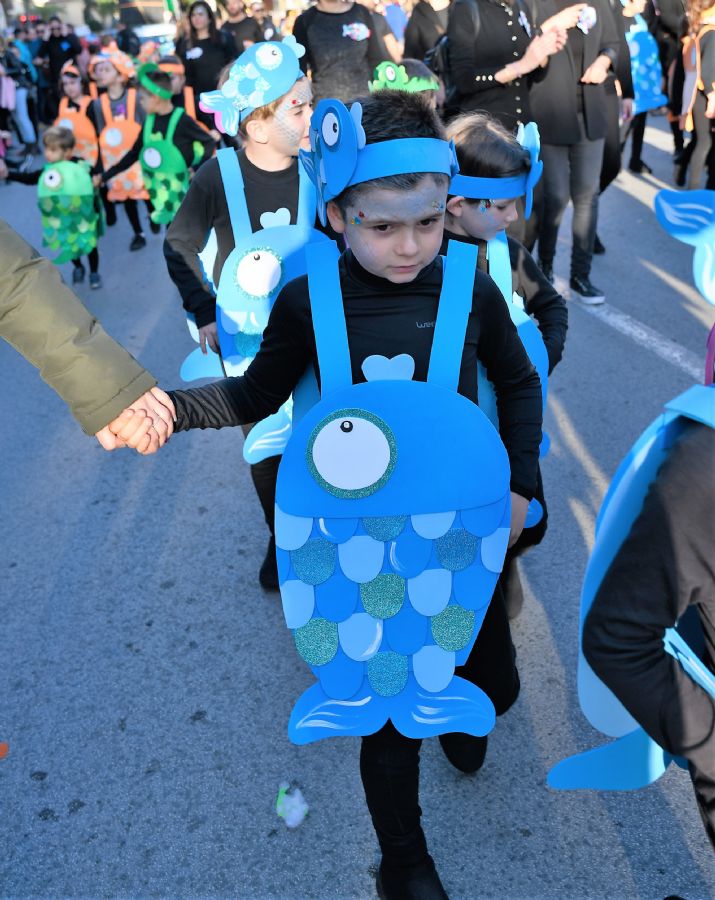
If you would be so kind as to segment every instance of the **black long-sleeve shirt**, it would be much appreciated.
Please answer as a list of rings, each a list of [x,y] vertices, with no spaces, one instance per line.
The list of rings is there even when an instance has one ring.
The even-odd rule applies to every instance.
[[[290,395],[304,373],[311,364],[319,375],[307,280],[307,275],[287,283],[276,300],[258,353],[243,377],[223,379],[205,387],[171,393],[177,412],[176,430],[195,428],[217,428],[258,421],[277,411]],[[541,387],[496,286],[486,274],[476,271],[473,304],[467,327],[458,390],[463,395],[477,402],[477,360],[484,364],[496,391],[501,434],[511,463],[511,489],[530,500],[535,492],[542,416]],[[426,380],[443,276],[443,260],[439,256],[408,284],[395,284],[366,272],[348,249],[340,259],[339,269],[354,384],[365,381],[361,366],[367,356],[377,354],[390,358],[406,352],[415,360],[415,380]]]
[[[689,759],[696,792],[711,841],[715,844],[715,700],[689,677],[678,662],[663,649],[663,635],[692,607],[697,609],[705,642],[703,659],[711,671],[715,671],[715,471],[715,429],[692,422],[678,439],[648,492],[641,511],[603,579],[584,626],[583,647],[588,663],[650,736],[668,752]]]
[[[568,325],[568,311],[565,301],[544,275],[531,254],[519,241],[507,236],[512,275],[513,291],[523,298],[525,311],[536,319],[546,347],[549,361],[549,374],[562,358]],[[457,235],[445,230],[441,253],[446,253],[449,240],[453,240],[476,244],[479,248],[478,263],[480,270],[488,274],[489,269],[486,251],[487,242],[469,236]]]
[[[213,137],[202,128],[188,115],[184,113],[178,121],[174,134],[173,143],[181,153],[188,168],[198,168],[211,157],[216,146],[216,142]],[[103,174],[103,183],[107,182],[128,168],[139,160],[144,143],[143,128],[133,146],[121,160]],[[156,115],[154,125],[154,132],[166,135],[172,113]],[[200,160],[194,165],[195,151],[194,142],[199,142],[203,147],[203,154]]]

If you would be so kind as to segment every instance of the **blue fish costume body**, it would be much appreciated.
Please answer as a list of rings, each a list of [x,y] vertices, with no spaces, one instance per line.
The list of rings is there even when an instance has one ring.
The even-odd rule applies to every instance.
[[[549,369],[548,353],[538,326],[524,310],[522,298],[513,292],[512,270],[506,233],[502,231],[486,244],[490,276],[502,293],[511,317],[526,351],[539,376],[542,390],[542,409],[546,409]],[[532,122],[518,128],[517,139],[530,154],[530,166],[528,171],[517,176],[500,178],[466,176],[460,173],[454,176],[450,185],[450,194],[478,200],[490,197],[508,199],[525,196],[525,217],[530,217],[533,203],[533,191],[543,172],[543,162],[539,159],[540,141],[538,126]],[[495,390],[480,362],[478,368],[478,404],[497,429],[499,425]],[[530,503],[525,527],[537,525],[543,516],[543,508],[535,497]],[[540,453],[541,457],[546,456],[550,444],[548,436],[544,431]]]
[[[366,382],[354,385],[339,278],[337,248],[307,247],[308,279],[321,382],[321,398],[296,425],[283,457],[277,480],[275,531],[283,610],[298,651],[318,680],[299,697],[289,721],[289,737],[300,745],[331,736],[372,734],[390,720],[403,735],[416,738],[456,731],[482,736],[492,729],[496,715],[491,701],[478,687],[454,675],[455,667],[465,662],[481,626],[502,565],[509,538],[510,500],[508,457],[497,431],[478,407],[457,392],[464,338],[472,303],[476,248],[454,242],[449,249],[426,383],[413,381],[414,360],[405,353],[392,359],[371,355],[361,363]],[[454,173],[454,149],[444,141],[420,138],[366,145],[357,103],[349,112],[339,101],[325,100],[318,104],[311,127],[314,152],[308,163],[319,192],[319,209],[349,185],[405,171]],[[425,440],[425,435],[441,435],[443,440]]]
[[[605,575],[642,508],[646,493],[687,421],[696,421],[715,429],[715,388],[713,384],[713,366],[715,362],[715,327],[709,337],[704,384],[695,385],[665,405],[663,412],[642,434],[619,466],[602,505],[596,524],[595,544],[586,570],[581,598],[580,632]],[[618,739],[611,743],[561,761],[549,772],[547,784],[558,789],[632,790],[647,786],[659,778],[673,760],[684,766],[684,761],[673,757],[651,739],[592,670],[583,654],[579,635],[578,691],[581,708],[592,725],[603,733]],[[666,230],[699,247],[705,239],[711,242],[711,254],[700,254],[703,261],[712,257],[711,211],[715,194],[709,191],[685,192],[662,191],[656,198],[656,213]],[[715,698],[715,678],[675,627],[664,632],[664,647],[694,680]]]
[[[629,51],[634,93],[633,111],[635,115],[667,105],[668,97],[662,91],[663,75],[656,38],[651,33],[643,16],[638,14],[633,17],[632,23],[626,35]]]

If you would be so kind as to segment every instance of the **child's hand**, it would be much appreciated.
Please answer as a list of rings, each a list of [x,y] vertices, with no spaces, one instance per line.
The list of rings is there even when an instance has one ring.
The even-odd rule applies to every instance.
[[[511,492],[511,517],[509,542],[508,546],[512,547],[516,542],[520,536],[523,530],[529,504],[528,500],[517,493]]]
[[[97,439],[103,448],[109,451],[129,445],[143,454],[155,453],[167,441],[173,432],[175,411],[172,401],[167,394],[156,386],[139,398],[116,418],[96,434]]]
[[[216,322],[201,327],[199,330],[200,344],[202,353],[207,355],[207,344],[214,352],[219,353],[219,343]]]
[[[102,180],[103,176],[100,174],[95,174],[92,178],[93,187],[98,188],[102,186]]]

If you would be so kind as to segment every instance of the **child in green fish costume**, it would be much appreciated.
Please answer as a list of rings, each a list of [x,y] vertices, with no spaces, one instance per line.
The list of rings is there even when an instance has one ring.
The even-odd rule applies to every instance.
[[[103,232],[104,222],[98,197],[92,182],[89,164],[75,155],[75,139],[71,130],[60,126],[54,126],[44,131],[43,142],[46,164],[43,169],[28,173],[13,172],[8,174],[8,179],[21,183],[37,185],[43,232],[43,245],[59,252],[52,262],[59,264],[71,261],[74,267],[73,284],[83,283],[86,271],[81,258],[87,255],[90,268],[90,286],[93,290],[102,286],[98,271],[99,257],[97,246],[98,238]]]
[[[96,178],[96,183],[106,183],[136,162],[140,161],[144,181],[153,207],[151,214],[152,221],[159,224],[170,224],[188,189],[191,169],[195,169],[214,154],[216,141],[180,108],[175,108],[172,102],[171,79],[169,74],[162,71],[154,64],[148,64],[139,70],[140,102],[146,114],[143,128],[133,147],[117,164]]]

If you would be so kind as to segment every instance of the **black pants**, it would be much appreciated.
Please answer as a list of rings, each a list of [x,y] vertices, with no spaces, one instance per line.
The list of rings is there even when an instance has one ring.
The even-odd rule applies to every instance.
[[[707,187],[711,190],[711,184],[715,183],[715,154],[711,153],[713,120],[706,118],[705,113],[707,102],[703,93],[698,90],[692,112],[695,138],[695,143],[689,155],[687,186],[689,190],[696,190],[701,188],[702,174],[707,163],[708,169]]]
[[[631,136],[631,144],[630,165],[635,168],[642,159],[642,150],[647,119],[647,112],[643,112],[634,116],[629,129]]]
[[[588,277],[590,272],[596,225],[599,184],[603,155],[604,139],[589,140],[585,132],[583,121],[579,116],[581,138],[577,143],[566,145],[542,144],[541,157],[544,164],[543,185],[544,199],[539,231],[538,256],[546,262],[553,263],[559,228],[570,198],[573,204],[571,275],[575,277]]]
[[[271,534],[274,535],[275,504],[276,482],[278,469],[281,460],[281,456],[272,456],[250,466],[251,476],[255,490],[263,511],[265,520]],[[252,423],[251,425],[241,426],[245,437],[253,427]]]
[[[99,255],[97,247],[94,247],[87,255],[88,260],[91,273],[97,273],[99,266]],[[81,268],[82,264],[81,257],[72,260],[72,263],[75,268]]]
[[[381,730],[362,739],[360,769],[367,803],[383,856],[383,864],[389,869],[396,870],[413,867],[426,859],[428,855],[426,840],[420,824],[421,814],[419,803],[419,757],[421,741],[404,737],[389,721]],[[505,713],[518,697],[520,684],[502,588],[499,581],[475,644],[465,665],[457,668],[456,674],[479,686],[491,698],[498,716]]]
[[[622,152],[620,130],[620,99],[614,89],[612,94],[607,91],[605,96],[607,112],[607,131],[604,141],[604,147],[599,189],[601,193],[615,180],[621,170],[621,156]]]

